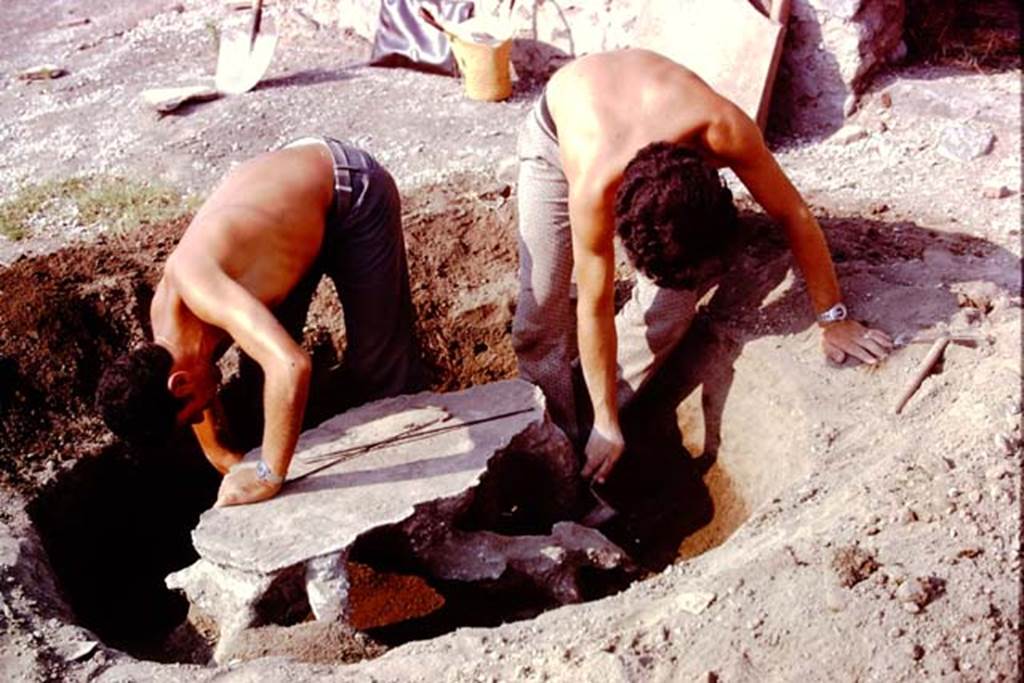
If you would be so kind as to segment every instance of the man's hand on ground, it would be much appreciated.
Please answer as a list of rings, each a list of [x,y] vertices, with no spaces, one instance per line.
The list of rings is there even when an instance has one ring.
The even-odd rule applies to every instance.
[[[624,439],[618,427],[603,430],[595,426],[591,432],[584,453],[586,460],[582,472],[582,477],[592,477],[598,483],[604,483],[607,477],[624,451]]]
[[[258,478],[256,468],[246,464],[233,467],[229,473],[222,480],[214,507],[221,507],[259,502],[274,496],[281,489],[281,485],[264,481]]]
[[[828,358],[837,363],[842,363],[848,354],[868,364],[873,364],[886,357],[893,348],[893,342],[887,334],[877,329],[870,329],[853,320],[845,320],[828,324],[824,329],[822,337],[823,349]]]

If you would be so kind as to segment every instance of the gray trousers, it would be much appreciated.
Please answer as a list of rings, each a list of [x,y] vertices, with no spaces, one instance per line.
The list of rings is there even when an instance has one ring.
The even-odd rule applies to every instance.
[[[362,401],[420,390],[425,384],[414,332],[414,320],[401,220],[400,197],[392,176],[365,151],[329,138],[309,139],[326,144],[334,159],[336,192],[351,193],[341,201],[337,199],[326,219],[324,238],[318,260],[275,313],[284,326],[300,341],[309,305],[321,278],[325,275],[332,279],[343,310],[347,343],[342,366],[348,388]]]
[[[571,296],[573,262],[568,203],[568,183],[562,169],[557,137],[542,109],[542,99],[529,113],[521,129],[518,141],[519,172],[518,189],[520,295],[512,331],[520,376],[538,385],[544,392],[551,417],[575,442],[588,436],[580,432],[572,369],[577,356],[575,311]],[[615,317],[618,351],[618,399],[620,407],[625,406],[681,339],[693,318],[696,299],[694,291],[663,289],[638,272],[632,296]]]

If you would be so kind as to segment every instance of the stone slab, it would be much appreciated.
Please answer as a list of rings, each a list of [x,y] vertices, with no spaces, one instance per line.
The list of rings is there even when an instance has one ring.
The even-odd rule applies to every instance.
[[[285,488],[274,498],[261,504],[214,509],[205,512],[193,534],[194,544],[201,557],[225,567],[266,574],[318,557],[340,552],[367,530],[401,521],[412,514],[416,505],[461,494],[478,482],[492,456],[532,424],[545,421],[544,402],[539,389],[521,380],[508,380],[449,394],[425,393],[382,400],[339,415],[301,436]],[[315,472],[325,454],[384,439],[426,424],[426,429],[446,431],[365,452]],[[525,412],[490,422],[460,426],[480,419],[521,410]],[[259,448],[247,455],[246,461],[255,462],[260,456]]]

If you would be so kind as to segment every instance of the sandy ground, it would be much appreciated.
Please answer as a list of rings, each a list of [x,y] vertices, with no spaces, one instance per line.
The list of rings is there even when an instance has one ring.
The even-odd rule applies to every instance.
[[[978,73],[938,67],[911,67],[880,77],[851,123],[857,126],[825,141],[770,138],[780,162],[822,219],[849,303],[856,315],[896,335],[950,328],[981,339],[974,346],[955,345],[897,417],[892,404],[929,346],[902,347],[882,368],[829,367],[820,352],[802,286],[777,230],[755,212],[734,183],[746,211],[744,243],[646,405],[636,411],[636,444],[624,463],[613,492],[626,512],[605,532],[644,560],[654,573],[646,580],[604,599],[492,629],[462,629],[361,663],[314,665],[267,658],[230,668],[237,680],[1018,680],[1020,663],[1020,72]],[[126,11],[120,2],[7,3],[0,10],[0,180],[5,201],[23,185],[91,172],[155,179],[200,196],[235,162],[310,131],[347,137],[372,150],[397,178],[405,196],[405,224],[422,337],[435,364],[435,384],[443,389],[491,380],[514,373],[506,331],[514,304],[514,177],[507,172],[517,124],[539,89],[522,83],[507,104],[469,103],[455,80],[357,65],[367,52],[365,42],[294,20],[287,28],[268,80],[250,94],[195,106],[160,118],[138,100],[143,88],[194,82],[210,75],[219,7],[196,1],[141,0]],[[161,464],[139,479],[87,407],[99,366],[122,346],[141,336],[138,312],[157,269],[184,224],[157,226],[128,236],[103,236],[103,226],[39,224],[25,241],[0,240],[0,671],[6,680],[212,680],[224,669],[148,663],[98,641],[95,632],[75,625],[113,599],[149,550],[131,553],[148,536],[172,535],[187,546],[188,518],[203,506],[209,480],[179,518],[162,520],[168,527],[124,526],[125,512],[176,499],[188,483],[202,479],[187,444],[169,444]],[[338,311],[323,301],[317,308],[306,339],[327,365],[341,333],[331,321]],[[986,153],[969,161],[948,154],[949,140],[971,134],[991,142]],[[22,69],[52,61],[69,71],[62,79],[27,83],[15,77]],[[651,446],[641,436],[664,436],[676,446]],[[123,612],[127,624],[139,619],[137,602]],[[90,16],[88,25],[61,26],[75,17]],[[92,590],[101,606],[80,599]]]

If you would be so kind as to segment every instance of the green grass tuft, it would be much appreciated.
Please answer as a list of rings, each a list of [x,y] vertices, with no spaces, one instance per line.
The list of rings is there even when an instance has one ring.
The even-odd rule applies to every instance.
[[[32,224],[45,224],[49,221],[66,221],[70,215],[84,228],[99,228],[122,233],[142,225],[166,222],[192,212],[197,208],[198,200],[194,197],[183,197],[171,188],[108,176],[72,178],[24,187],[13,199],[0,204],[0,234],[12,240],[20,240],[32,235]]]

